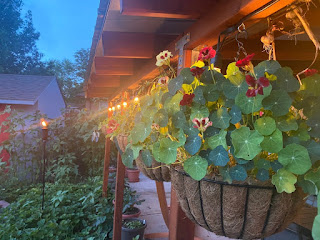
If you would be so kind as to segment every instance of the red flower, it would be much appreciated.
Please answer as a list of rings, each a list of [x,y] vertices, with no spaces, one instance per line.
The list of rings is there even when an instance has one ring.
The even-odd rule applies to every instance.
[[[258,94],[263,95],[263,89],[264,87],[268,87],[270,84],[269,80],[265,77],[260,77],[257,81],[253,76],[249,75],[246,75],[246,81],[249,86],[249,88],[246,93],[247,97],[254,97]]]
[[[248,66],[251,61],[253,58],[255,54],[254,53],[250,55],[248,55],[243,59],[241,59],[236,62],[236,66],[240,68],[240,67],[244,67]]]
[[[205,70],[204,68],[194,67],[196,68],[191,68],[190,71],[191,71],[193,76],[195,76],[199,78],[201,75]]]
[[[108,127],[106,133],[109,134],[113,133],[118,127],[120,124],[119,124],[114,120],[113,119],[108,122]]]
[[[304,74],[306,77],[311,76],[318,73],[318,70],[314,69],[307,69],[304,73]]]
[[[184,94],[183,98],[180,102],[181,107],[182,106],[186,105],[190,106],[192,103],[192,101],[195,96],[195,94]]]
[[[201,60],[205,62],[210,59],[215,57],[216,53],[216,51],[211,47],[203,47],[205,48],[201,49],[200,54],[199,52],[198,60]]]

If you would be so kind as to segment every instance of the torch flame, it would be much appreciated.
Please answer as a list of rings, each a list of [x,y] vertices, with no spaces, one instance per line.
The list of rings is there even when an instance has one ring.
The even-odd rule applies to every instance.
[[[41,123],[43,127],[47,127],[47,125],[46,121],[43,120]]]

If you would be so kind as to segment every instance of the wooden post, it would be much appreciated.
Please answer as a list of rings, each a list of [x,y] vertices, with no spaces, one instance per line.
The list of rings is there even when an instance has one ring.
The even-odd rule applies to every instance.
[[[110,157],[110,145],[111,141],[109,137],[105,139],[105,153],[104,160],[103,177],[103,197],[107,198],[107,194],[108,182],[109,175]]]
[[[114,211],[113,232],[113,240],[120,240],[121,238],[122,218],[123,202],[124,190],[125,167],[124,165],[123,165],[120,153],[118,151],[117,164],[117,174],[116,179],[115,198]]]
[[[182,210],[180,206],[175,192],[173,188],[171,188],[171,202],[170,209],[169,224],[170,222],[169,231],[169,239],[172,240],[194,240],[195,230],[195,226],[193,222],[187,218],[185,214]],[[182,60],[182,65],[179,66],[178,71],[178,75],[182,68],[191,66],[192,50],[183,50],[183,56],[179,56],[179,58],[183,57]]]
[[[164,221],[167,227],[169,228],[169,211],[167,202],[166,197],[166,195],[164,187],[164,183],[162,182],[155,181],[156,185],[157,193],[160,206],[160,207]]]

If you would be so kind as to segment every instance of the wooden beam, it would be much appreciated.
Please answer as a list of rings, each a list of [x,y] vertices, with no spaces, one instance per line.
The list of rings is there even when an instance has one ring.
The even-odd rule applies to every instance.
[[[96,75],[133,75],[133,60],[131,59],[123,59],[111,58],[99,57],[95,57],[95,62],[94,60],[95,66],[95,71]]]
[[[104,50],[104,56],[108,57],[119,58],[152,58],[153,56],[155,35],[150,33],[138,33],[118,32],[104,31],[102,35],[103,46]]]
[[[155,1],[149,0],[120,0],[120,12],[124,15],[138,16],[149,17],[170,18],[181,19],[195,19],[199,18],[202,14],[206,13],[214,1],[210,0],[199,0],[195,3],[194,1],[190,0],[174,0],[176,1],[168,0]]]
[[[304,61],[313,60],[315,52],[315,48],[311,41],[297,41],[297,43],[293,40],[275,40],[276,48],[276,55],[278,61],[285,60],[291,60]],[[247,40],[244,39],[240,41],[243,42],[245,48],[248,54],[255,53],[254,60],[267,60],[269,55],[265,52],[263,52],[263,45],[259,39]],[[235,56],[238,49],[237,42],[231,42],[223,47],[221,54],[223,59],[230,60],[234,59]]]
[[[190,42],[187,43],[185,49],[193,49],[201,44],[216,45],[218,39],[219,33],[232,25],[236,23],[246,15],[252,12],[270,1],[271,0],[235,0],[231,1],[213,1],[213,6],[207,15],[204,16],[191,26],[189,29],[185,30],[185,33],[190,33]],[[154,76],[159,73],[159,72],[155,65],[155,60],[151,59],[140,70],[136,72],[134,76],[129,77],[127,81],[123,84],[119,90],[112,94],[111,99],[117,96],[118,94],[134,84],[136,84],[144,79],[148,79],[150,76]],[[269,7],[266,13],[261,13],[256,15],[255,18],[259,18],[266,14],[270,15],[295,1],[293,0],[282,0]],[[170,43],[165,49],[171,51],[174,55],[177,54],[175,50],[175,42]]]
[[[89,93],[94,94],[104,94],[109,95],[113,93],[115,93],[113,92],[117,89],[116,88],[102,87],[95,88],[93,87],[89,89]]]
[[[120,80],[120,76],[118,75],[99,75],[93,74],[92,73],[91,78],[90,86],[95,87],[120,87],[121,82]]]
[[[111,141],[109,137],[105,139],[105,153],[104,160],[103,177],[103,185],[102,190],[103,197],[107,198],[108,181],[109,175],[110,157],[110,149]]]
[[[219,33],[236,23],[240,20],[245,16],[251,13],[257,9],[270,2],[272,0],[235,0],[231,1],[214,1],[215,5],[213,8],[214,14],[211,12],[203,17],[189,28],[186,32],[190,32],[191,39],[186,45],[186,49],[193,49],[198,46],[202,44],[213,46],[217,44]],[[258,14],[250,19],[262,19],[289,5],[296,0],[282,0],[277,2],[270,7]]]
[[[114,206],[115,212],[114,210],[113,229],[113,240],[121,240],[122,217],[123,203],[124,189],[125,167],[122,162],[120,153],[118,151],[117,168],[116,180],[116,184],[115,193],[116,191],[115,198],[115,202]]]

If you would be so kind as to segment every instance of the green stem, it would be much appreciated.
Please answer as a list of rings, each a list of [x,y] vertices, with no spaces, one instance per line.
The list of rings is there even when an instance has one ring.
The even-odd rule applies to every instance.
[[[210,72],[212,79],[214,83],[215,85],[216,83],[216,82],[213,75],[213,71],[211,70],[211,66],[209,66],[208,69]]]

